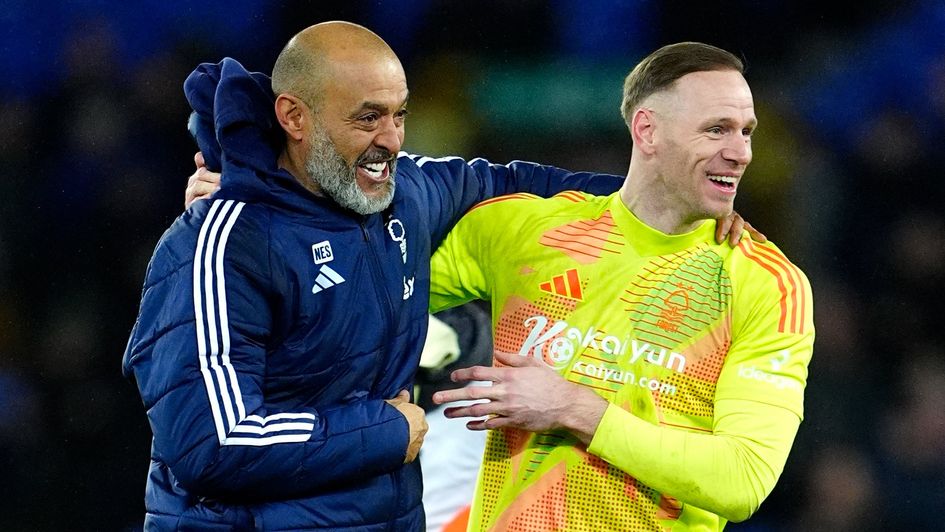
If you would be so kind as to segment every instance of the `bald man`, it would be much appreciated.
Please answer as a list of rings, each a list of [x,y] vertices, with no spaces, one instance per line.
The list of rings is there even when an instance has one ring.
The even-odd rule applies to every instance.
[[[277,58],[271,83],[266,76],[250,73],[232,59],[200,66],[185,82],[185,91],[194,111],[190,127],[209,164],[223,170],[220,188],[210,200],[195,203],[160,238],[148,268],[138,315],[123,360],[123,372],[136,382],[153,432],[146,497],[146,530],[423,530],[421,471],[416,459],[426,428],[422,410],[408,402],[428,323],[431,252],[465,211],[493,196],[525,190],[545,197],[574,187],[605,194],[618,189],[622,177],[576,174],[520,161],[506,166],[454,158],[434,160],[400,154],[409,92],[399,59],[379,37],[362,27],[334,21],[307,28],[292,39]]]
[[[295,36],[278,57],[273,69],[272,78],[276,116],[287,137],[287,145],[277,161],[314,194],[328,196],[340,205],[364,216],[385,209],[391,202],[395,187],[393,176],[396,166],[396,156],[403,141],[408,93],[405,74],[398,58],[382,39],[359,25],[338,22],[317,25]]]

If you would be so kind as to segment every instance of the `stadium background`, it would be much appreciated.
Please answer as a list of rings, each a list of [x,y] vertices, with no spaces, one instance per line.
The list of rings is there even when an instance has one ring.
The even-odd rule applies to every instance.
[[[483,156],[498,162],[521,159],[624,174],[629,144],[618,110],[622,78],[637,59],[664,43],[702,39],[744,56],[761,124],[755,140],[755,159],[740,192],[737,209],[783,248],[809,275],[814,288],[818,334],[807,397],[807,416],[781,481],[755,518],[729,531],[936,530],[945,507],[945,332],[938,316],[945,289],[945,3],[934,0],[891,2],[864,0],[849,8],[808,1],[727,2],[552,0],[267,2],[242,0],[41,3],[3,0],[0,10],[0,220],[0,530],[137,530],[141,523],[150,431],[135,388],[120,375],[120,357],[134,319],[146,262],[158,237],[180,211],[194,147],[184,128],[188,110],[180,86],[195,64],[232,55],[253,70],[267,71],[287,37],[311,23],[340,18],[366,24],[388,41],[404,62],[412,97],[405,149],[429,155]]]

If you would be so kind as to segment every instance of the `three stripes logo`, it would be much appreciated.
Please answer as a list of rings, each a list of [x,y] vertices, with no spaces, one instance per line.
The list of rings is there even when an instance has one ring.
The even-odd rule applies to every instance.
[[[755,262],[775,278],[780,295],[780,317],[778,325],[778,332],[788,332],[792,334],[803,334],[805,330],[805,325],[809,319],[809,305],[801,271],[779,251],[772,247],[762,244],[757,244],[748,239],[743,239],[737,246],[745,255],[749,259]]]
[[[323,265],[320,269],[318,275],[312,288],[312,293],[315,294],[344,282],[345,280],[342,276],[326,265]]]
[[[250,413],[242,397],[241,382],[249,382],[249,377],[239,377],[240,367],[234,364],[230,356],[231,342],[225,272],[225,258],[227,242],[245,204],[231,200],[213,200],[199,233],[193,261],[193,297],[195,317],[196,341],[200,370],[204,382],[218,440],[221,445],[258,447],[290,442],[304,442],[309,440],[315,425],[315,415],[308,412],[277,412],[264,417]]]
[[[576,269],[569,269],[563,274],[554,276],[551,281],[544,282],[539,285],[539,289],[544,292],[576,300],[583,301],[583,294],[579,277]]]
[[[315,294],[344,282],[345,280],[342,276],[324,263],[332,261],[334,257],[331,247],[330,242],[326,240],[312,245],[313,260],[315,264],[321,264],[318,275],[312,288],[312,293]]]

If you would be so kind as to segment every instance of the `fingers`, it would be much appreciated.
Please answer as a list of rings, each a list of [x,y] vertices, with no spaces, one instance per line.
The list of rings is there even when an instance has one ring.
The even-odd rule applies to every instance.
[[[725,241],[726,237],[730,235],[734,216],[730,215],[729,216],[716,220],[716,231],[715,236],[716,242],[720,244]],[[734,213],[737,217],[737,213]]]
[[[451,380],[454,382],[463,382],[476,380],[481,381],[489,381],[498,382],[501,380],[498,368],[479,366],[471,366],[473,367],[462,368],[455,370],[451,373]]]
[[[731,247],[735,247],[741,239],[745,223],[744,219],[736,212],[733,212],[729,218],[731,219],[731,227],[728,236],[728,240]]]
[[[539,367],[545,364],[531,356],[524,356],[514,353],[509,353],[498,351],[494,351],[495,360],[502,364],[502,365],[514,367]]]
[[[480,402],[461,406],[449,407],[444,410],[444,417],[449,419],[465,417],[482,417],[500,414],[494,410],[498,408],[496,404],[491,402]]]
[[[761,243],[767,242],[767,237],[762,233],[755,228],[749,223],[745,221],[744,225],[745,230],[747,230],[752,240]]]
[[[389,404],[397,408],[405,404],[409,404],[409,392],[406,390],[401,390],[398,395],[393,398],[384,400]]]
[[[451,373],[451,378],[453,382],[461,382],[474,380],[500,382],[503,373],[500,367],[472,366],[467,368],[462,368],[455,370]],[[498,366],[521,367],[540,367],[546,364],[541,361],[529,356],[523,356],[518,354],[495,351],[494,356]]]
[[[402,402],[398,408],[404,415],[407,420],[409,429],[409,438],[404,463],[409,463],[416,459],[422,446],[427,431],[429,427],[425,417],[424,411],[419,407],[410,403]],[[402,391],[395,400],[401,399],[404,394]]]
[[[194,157],[194,161],[197,169],[203,168],[207,167],[202,153],[203,152],[197,151]]]
[[[490,428],[486,426],[486,420],[473,420],[466,423],[467,429],[476,431],[487,430]]]
[[[467,429],[480,431],[507,427],[514,427],[515,423],[511,419],[501,415],[497,415],[482,419],[472,420],[466,423]]]
[[[743,232],[747,231],[752,240],[758,242],[762,243],[767,241],[767,237],[748,223],[739,213],[733,211],[730,215],[724,218],[716,220],[716,242],[720,244],[728,240],[730,246],[734,247],[738,245],[742,238]]]
[[[219,188],[220,178],[220,173],[211,172],[204,167],[198,166],[198,168],[188,179],[187,186],[185,190],[185,209],[189,207],[194,201],[207,198],[215,192]],[[195,157],[195,162],[202,161],[202,156],[199,151]]]
[[[487,386],[466,386],[466,387],[448,390],[442,390],[433,394],[432,398],[435,404],[441,404],[459,401],[486,399],[490,398],[491,387]]]
[[[396,408],[397,408],[404,403],[404,401],[396,398],[393,399],[388,399],[384,401],[387,402],[387,403]]]
[[[202,167],[197,169],[192,177],[197,182],[208,183],[215,187],[219,185],[221,174],[210,171],[204,167]]]

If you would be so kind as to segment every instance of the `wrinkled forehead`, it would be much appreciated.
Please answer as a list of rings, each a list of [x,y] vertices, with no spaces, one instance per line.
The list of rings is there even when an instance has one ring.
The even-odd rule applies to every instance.
[[[325,78],[325,89],[335,97],[340,97],[346,99],[362,99],[367,95],[372,95],[376,98],[382,95],[397,100],[405,100],[407,95],[407,87],[406,76],[400,63],[395,57],[385,56],[370,57],[340,58],[329,62]]]
[[[402,66],[398,58],[392,53],[379,52],[370,50],[341,48],[333,51],[325,57],[326,71],[326,76],[340,83],[356,84],[366,82],[380,83],[385,82],[406,84],[406,77]]]

